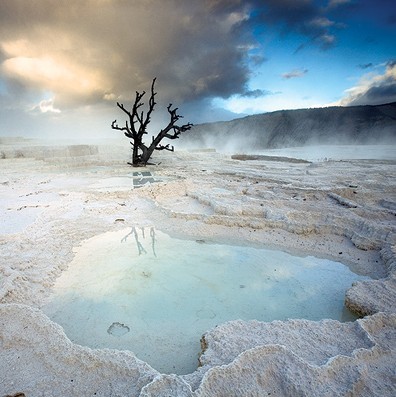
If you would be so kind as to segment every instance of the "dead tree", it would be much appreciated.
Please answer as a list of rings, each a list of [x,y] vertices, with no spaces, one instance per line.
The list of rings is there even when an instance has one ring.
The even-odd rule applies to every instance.
[[[148,104],[148,109],[146,114],[140,108],[145,104],[141,101],[146,92],[140,93],[136,91],[136,95],[134,103],[130,111],[125,108],[124,105],[117,102],[117,106],[127,115],[125,126],[121,127],[117,124],[117,120],[114,120],[111,125],[112,129],[123,131],[125,136],[131,139],[132,151],[132,162],[127,163],[133,166],[145,166],[150,158],[154,150],[165,150],[174,151],[174,146],[170,146],[169,144],[163,145],[160,143],[165,137],[172,140],[179,138],[180,133],[190,130],[193,124],[189,123],[180,126],[176,124],[183,116],[177,114],[178,107],[173,109],[170,103],[167,109],[170,116],[170,120],[167,126],[158,133],[155,137],[153,136],[151,144],[148,147],[143,141],[144,135],[148,134],[147,127],[151,120],[151,115],[156,104],[155,99],[156,92],[154,90],[156,78],[154,78],[151,87],[151,93]]]

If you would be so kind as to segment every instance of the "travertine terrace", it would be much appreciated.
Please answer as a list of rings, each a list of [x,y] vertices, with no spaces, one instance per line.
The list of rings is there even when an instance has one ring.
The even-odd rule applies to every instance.
[[[151,173],[149,183],[142,183],[142,176],[132,174],[143,170],[127,167],[125,149],[99,146],[21,146],[1,145],[0,206],[1,243],[0,289],[0,395],[23,393],[27,396],[228,396],[391,396],[396,394],[396,236],[396,160],[358,160],[299,162],[276,158],[235,158],[212,151],[164,153],[153,159],[158,164],[147,166],[143,171]],[[161,374],[128,351],[96,350],[72,344],[59,325],[50,321],[41,310],[57,277],[66,269],[73,256],[73,249],[87,239],[103,232],[119,230],[128,226],[150,226],[177,237],[263,246],[342,261],[357,273],[371,276],[372,280],[357,283],[346,291],[346,305],[363,318],[345,324],[334,320],[311,321],[300,319],[267,323],[256,321],[231,321],[207,331],[201,340],[202,350],[200,365],[194,373],[179,376]],[[133,188],[133,180],[141,180],[140,188]]]

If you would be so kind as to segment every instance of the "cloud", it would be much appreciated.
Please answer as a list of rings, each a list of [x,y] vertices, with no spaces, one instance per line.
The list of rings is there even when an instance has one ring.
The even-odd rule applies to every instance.
[[[2,65],[2,71],[5,76],[18,81],[32,88],[43,89],[56,93],[62,97],[58,100],[65,105],[76,100],[84,100],[88,97],[101,95],[100,91],[105,79],[101,76],[99,71],[92,71],[82,65],[50,56],[36,57],[14,56],[4,61]]]
[[[54,102],[53,97],[52,99],[46,100],[42,100],[38,105],[33,107],[32,111],[34,112],[38,111],[42,113],[57,113],[55,114],[61,113],[61,110],[54,107]]]
[[[136,91],[148,90],[153,77],[157,77],[157,89],[163,101],[194,101],[209,97],[227,97],[244,91],[250,75],[248,64],[250,49],[257,44],[250,32],[249,18],[250,4],[234,0],[213,0],[177,2],[170,0],[133,1],[89,0],[83,2],[76,0],[54,2],[49,0],[42,0],[38,3],[16,0],[0,2],[0,78],[12,84],[24,86],[28,91],[35,90],[38,97],[45,92],[52,92],[57,109],[72,108],[110,101],[131,99]],[[251,62],[262,62],[265,57],[257,55]]]
[[[341,5],[343,5],[351,3],[351,0],[330,0],[328,5],[327,8],[332,9],[330,8],[335,8]]]
[[[392,60],[385,65],[385,70],[383,74],[370,73],[363,76],[360,80],[357,85],[345,91],[346,95],[339,103],[344,106],[353,105],[372,105],[388,103],[396,101],[396,61]]]
[[[254,66],[258,66],[263,64],[265,62],[269,60],[265,57],[265,56],[257,54],[255,55],[251,55],[249,56],[249,60]]]
[[[56,109],[74,108],[101,103],[131,100],[136,90],[140,91],[149,89],[152,78],[157,77],[158,98],[166,102],[173,101],[177,103],[204,100],[215,97],[228,98],[245,92],[252,68],[267,60],[253,34],[264,25],[283,26],[283,31],[297,32],[324,50],[334,45],[336,41],[335,32],[340,25],[325,15],[325,10],[309,0],[209,0],[176,2],[172,0],[88,0],[84,1],[76,0],[62,1],[42,0],[38,3],[24,0],[0,1],[0,79],[6,80],[9,87],[20,86],[27,92],[36,92],[36,103],[50,92]],[[16,96],[10,91],[10,100]]]
[[[340,29],[346,28],[344,24],[329,19],[326,13],[329,8],[319,6],[317,3],[309,0],[265,0],[256,2],[259,11],[259,18],[262,23],[271,25],[280,24],[283,26],[283,34],[287,35],[291,32],[297,33],[308,40],[301,44],[296,51],[297,52],[305,48],[307,44],[313,44],[320,47],[321,49],[326,50],[332,47],[336,44],[336,32]],[[336,5],[334,1],[333,7]]]
[[[359,68],[364,69],[368,69],[373,67],[374,66],[373,63],[368,63],[366,64],[362,64],[358,65]]]
[[[244,92],[250,75],[249,62],[255,66],[266,59],[263,54],[250,54],[257,44],[252,32],[263,23],[283,26],[285,30],[298,32],[322,48],[328,48],[335,44],[336,38],[333,30],[338,28],[338,24],[327,17],[322,8],[307,0],[209,0],[176,2],[172,0],[156,0],[116,1],[110,0],[62,1],[42,0],[38,3],[22,0],[0,1],[0,48],[1,76],[37,90],[42,89],[53,93],[58,107],[70,107],[96,103],[113,98],[128,98],[134,91],[147,89],[153,77],[158,77],[158,89],[162,90],[164,99],[181,101],[212,97],[227,97]]]
[[[249,90],[245,92],[241,95],[242,97],[253,98],[258,98],[270,95],[275,95],[280,93],[278,92],[273,92],[268,90],[256,89],[254,90]]]
[[[283,79],[288,79],[302,77],[307,73],[308,73],[308,69],[295,69],[291,71],[286,73],[283,73],[282,76]]]
[[[332,21],[325,17],[318,17],[320,16],[313,18],[312,20],[308,22],[308,24],[315,28],[325,28],[333,26],[335,23],[336,22]]]

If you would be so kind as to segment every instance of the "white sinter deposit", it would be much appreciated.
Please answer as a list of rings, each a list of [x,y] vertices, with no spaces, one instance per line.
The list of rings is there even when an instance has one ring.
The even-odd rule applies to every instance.
[[[236,159],[213,152],[194,152],[162,153],[154,159],[159,165],[138,169],[128,167],[125,162],[129,149],[94,146],[52,147],[2,145],[0,149],[0,245],[0,395],[53,396],[185,396],[194,397],[225,396],[392,396],[396,394],[396,160],[363,160],[303,162],[274,161],[268,158]],[[199,369],[188,375],[162,375],[130,352],[107,349],[92,349],[72,343],[59,325],[51,321],[41,310],[49,300],[52,287],[74,257],[73,249],[88,239],[105,232],[117,232],[129,227],[149,227],[153,226],[173,237],[208,241],[215,244],[240,244],[281,250],[298,255],[310,255],[344,263],[353,271],[373,279],[354,283],[346,292],[346,306],[365,317],[354,322],[294,320],[266,322],[236,320],[221,324],[205,333],[201,341],[202,352]],[[108,327],[109,332],[120,337],[128,332],[127,325],[115,322]]]

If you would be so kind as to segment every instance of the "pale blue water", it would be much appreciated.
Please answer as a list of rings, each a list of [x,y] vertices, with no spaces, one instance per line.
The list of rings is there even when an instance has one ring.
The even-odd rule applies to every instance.
[[[76,255],[69,267],[57,281],[52,297],[43,309],[48,316],[61,325],[71,340],[79,344],[97,348],[113,348],[130,350],[161,372],[184,374],[192,372],[196,369],[201,337],[203,333],[218,324],[234,319],[271,321],[276,319],[301,318],[316,320],[327,318],[337,319],[342,321],[355,319],[344,307],[344,294],[353,282],[364,278],[353,273],[343,264],[313,257],[298,257],[280,251],[176,239],[151,228],[142,229],[138,228],[103,234],[86,241],[76,251]]]

